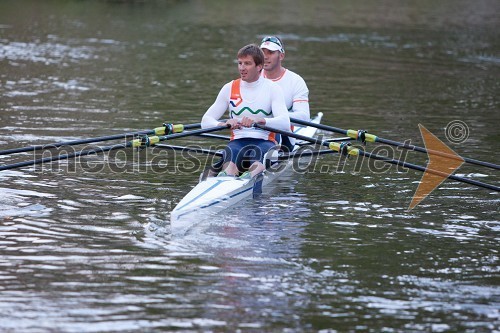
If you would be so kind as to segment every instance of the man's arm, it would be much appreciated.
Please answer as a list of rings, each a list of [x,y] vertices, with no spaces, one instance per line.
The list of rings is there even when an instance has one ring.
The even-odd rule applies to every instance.
[[[309,97],[309,91],[307,86],[304,80],[299,76],[297,76],[296,84],[294,86],[294,90],[292,108],[290,116],[294,118],[306,121],[310,121],[311,117],[310,118]]]
[[[205,113],[203,117],[202,116],[201,127],[204,128],[214,127],[225,124],[218,121],[224,114],[227,111],[230,91],[230,83],[229,83],[223,86],[220,91],[215,101]]]

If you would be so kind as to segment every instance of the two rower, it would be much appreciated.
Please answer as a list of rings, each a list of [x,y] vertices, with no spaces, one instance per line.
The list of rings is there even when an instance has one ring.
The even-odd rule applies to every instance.
[[[293,112],[293,116],[300,119],[310,120],[307,86],[302,78],[293,72],[282,67],[281,63],[284,58],[285,53],[282,41],[273,35],[263,39],[260,48],[255,45],[248,45],[239,50],[237,55],[240,78],[227,83],[220,91],[215,102],[207,111],[202,119],[202,128],[227,124],[231,129],[231,140],[225,149],[223,158],[211,169],[222,169],[221,175],[236,175],[244,168],[243,160],[250,164],[248,171],[239,176],[244,178],[253,177],[265,170],[263,162],[265,154],[277,149],[280,143],[285,150],[292,151],[294,143],[293,139],[274,134],[251,126],[256,123],[284,130],[290,130],[290,124],[288,111]],[[224,114],[227,109],[231,118],[223,124],[218,121]]]

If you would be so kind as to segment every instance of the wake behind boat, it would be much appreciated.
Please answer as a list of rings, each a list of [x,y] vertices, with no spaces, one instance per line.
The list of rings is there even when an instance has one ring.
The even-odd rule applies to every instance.
[[[201,181],[178,203],[171,213],[171,224],[172,234],[177,235],[183,235],[192,227],[199,222],[206,220],[217,213],[232,206],[253,194],[258,194],[271,182],[280,176],[287,169],[291,166],[292,161],[285,161],[279,163],[286,163],[287,166],[271,170],[267,170],[262,174],[250,179],[243,179],[231,176],[211,177]],[[294,133],[312,138],[317,133],[317,128],[310,126],[305,127],[299,127],[294,130]],[[320,124],[323,114],[318,112],[318,115],[310,121],[316,124]],[[293,150],[295,151],[299,150],[298,141]]]

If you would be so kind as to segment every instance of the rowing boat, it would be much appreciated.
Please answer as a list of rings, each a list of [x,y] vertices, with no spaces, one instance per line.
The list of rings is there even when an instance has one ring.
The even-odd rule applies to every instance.
[[[243,179],[231,176],[213,177],[209,177],[199,182],[177,205],[171,212],[171,224],[172,234],[177,235],[184,235],[192,227],[200,221],[206,220],[215,214],[234,205],[245,198],[261,193],[263,188],[284,173],[284,171],[291,167],[291,161],[279,162],[286,163],[285,167],[269,169],[260,175],[249,179]],[[317,128],[310,126],[305,127],[296,127],[294,133],[313,138],[317,131]],[[323,114],[319,113],[311,122],[320,124]],[[297,142],[294,148],[294,151],[298,150],[301,142]]]

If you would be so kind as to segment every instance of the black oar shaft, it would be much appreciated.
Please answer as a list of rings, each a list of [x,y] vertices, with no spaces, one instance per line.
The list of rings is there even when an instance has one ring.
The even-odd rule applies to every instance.
[[[458,157],[458,156],[434,150],[432,150],[417,146],[405,143],[391,140],[372,135],[376,141],[374,142],[382,143],[406,149],[415,151],[444,157],[457,160],[462,160],[466,162],[471,164],[478,165],[490,168],[500,170],[500,165],[494,163],[482,161],[474,159],[463,157]],[[322,130],[340,133],[348,136],[350,131],[338,128],[331,126],[320,124],[316,124],[311,122],[300,120],[301,119],[290,118],[291,122],[303,125],[315,127]]]
[[[489,162],[487,162],[460,156],[446,153],[434,150],[428,149],[422,147],[395,141],[378,137],[376,137],[376,142],[387,144],[394,146],[400,147],[405,149],[412,150],[433,155],[445,157],[451,159],[458,160],[462,160],[467,163],[487,167],[494,169],[500,170],[500,165]]]
[[[16,154],[17,153],[38,151],[39,150],[51,149],[60,147],[92,143],[115,140],[131,138],[132,137],[142,135],[152,135],[158,132],[155,130],[145,130],[134,132],[91,138],[61,142],[40,145],[36,145],[17,148],[8,149],[4,150],[0,150],[0,155]],[[183,125],[183,130],[197,128],[201,126],[200,122],[193,124],[189,124]]]
[[[299,150],[288,154],[284,154],[284,155],[278,157],[278,160],[286,160],[294,158],[298,158],[310,156],[314,156],[321,155],[338,153],[338,152],[328,149],[324,149],[324,150],[304,151]]]
[[[15,154],[15,153],[28,152],[49,149],[56,148],[64,146],[68,146],[75,145],[91,143],[114,140],[131,137],[139,135],[148,135],[155,134],[155,132],[150,130],[142,131],[130,133],[121,134],[92,138],[62,142],[40,145],[29,146],[25,147],[9,149],[0,151],[0,155]]]
[[[336,127],[325,125],[320,123],[316,123],[308,121],[306,121],[294,118],[290,118],[290,121],[294,123],[306,126],[310,126],[313,127],[327,131],[339,133],[344,135],[348,135],[347,130],[341,129]]]
[[[178,138],[195,135],[199,135],[205,133],[209,133],[226,129],[230,126],[228,125],[221,125],[223,126],[218,126],[204,129],[194,130],[189,132],[177,133],[159,137],[160,141],[168,140],[176,138]]]
[[[116,145],[101,147],[94,149],[85,150],[79,151],[73,153],[65,154],[43,158],[38,159],[29,161],[15,163],[7,165],[0,166],[0,171],[29,166],[57,161],[81,156],[85,156],[102,152],[125,148],[129,145],[125,144],[118,144]]]
[[[221,156],[223,155],[222,151],[217,151],[205,149],[198,147],[183,146],[162,144],[156,144],[154,147],[164,149],[170,149],[185,152],[191,152],[212,155]],[[290,159],[310,156],[339,153],[330,149],[325,149],[321,150],[309,151],[301,150],[291,153],[282,155],[278,157],[278,160],[286,160]]]
[[[72,153],[60,155],[49,157],[6,165],[0,167],[0,171],[12,169],[22,167],[51,162],[59,160],[63,160],[75,157],[88,155],[101,152],[109,151],[117,149],[123,149],[129,147],[135,147],[135,139],[126,143],[96,148],[95,149],[83,150]],[[158,137],[158,141],[162,141],[194,135],[222,130],[229,127],[225,125],[204,129],[202,129],[186,132],[172,134]]]
[[[188,152],[201,153],[211,155],[222,156],[222,152],[221,151],[217,151],[205,149],[198,147],[180,146],[172,145],[160,144],[156,144],[155,147],[163,149],[169,149],[176,150],[184,152]]]
[[[424,167],[378,155],[370,153],[357,149],[356,154],[370,158],[383,161],[392,164],[402,166],[407,168],[416,170],[424,172],[428,172],[434,174],[461,182],[470,184],[500,192],[500,187],[493,185],[469,179],[452,175],[447,174],[442,172]],[[330,143],[316,139],[305,136],[295,134],[288,131],[284,131],[279,129],[276,129],[259,124],[255,124],[254,126],[262,129],[268,131],[277,133],[283,135],[289,136],[298,139],[325,146],[330,147]]]
[[[199,136],[212,138],[225,140],[228,141],[230,140],[230,136],[219,135],[215,134],[205,133],[204,134],[200,134]]]
[[[383,161],[391,164],[396,165],[419,171],[426,172],[440,176],[444,178],[447,178],[461,182],[470,184],[500,192],[500,187],[466,178],[460,177],[436,170],[427,168],[422,166],[406,162],[385,157],[360,150],[357,151],[359,155],[374,159]]]

